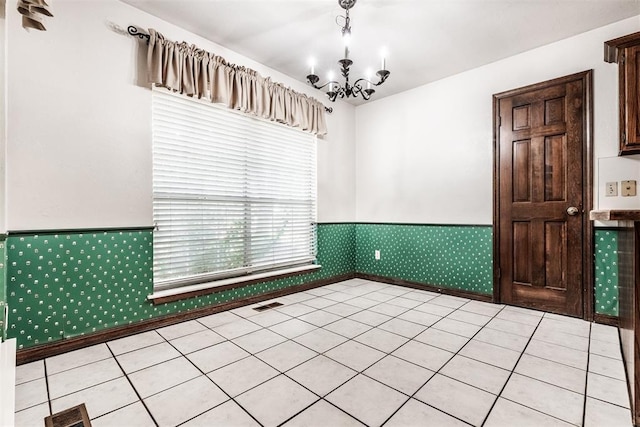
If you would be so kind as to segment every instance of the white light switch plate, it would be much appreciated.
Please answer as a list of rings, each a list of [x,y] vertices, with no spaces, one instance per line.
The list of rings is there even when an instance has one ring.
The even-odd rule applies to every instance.
[[[616,182],[607,182],[606,185],[605,196],[608,197],[613,197],[618,195],[618,183]]]

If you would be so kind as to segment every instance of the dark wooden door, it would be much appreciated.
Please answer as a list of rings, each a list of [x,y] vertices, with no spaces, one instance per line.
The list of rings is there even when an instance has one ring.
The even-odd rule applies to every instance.
[[[586,144],[587,78],[582,74],[535,85],[496,96],[496,176],[496,229],[499,299],[505,303],[582,317],[583,313],[586,229],[585,207],[590,207],[590,201],[586,199],[585,174],[590,172]]]

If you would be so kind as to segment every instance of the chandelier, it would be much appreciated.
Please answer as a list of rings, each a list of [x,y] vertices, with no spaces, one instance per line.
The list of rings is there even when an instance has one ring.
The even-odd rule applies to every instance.
[[[349,57],[349,49],[348,45],[351,35],[351,31],[349,11],[355,4],[357,0],[338,0],[338,3],[346,12],[345,16],[337,16],[336,21],[341,17],[344,21],[341,30],[342,37],[345,44],[344,57],[338,61],[341,73],[345,80],[344,85],[340,85],[340,83],[333,80],[331,74],[327,83],[319,85],[319,76],[315,74],[314,64],[311,64],[310,73],[307,77],[307,81],[316,89],[322,89],[328,86],[327,96],[333,103],[338,97],[343,98],[356,97],[360,96],[365,100],[369,100],[371,96],[375,91],[371,86],[378,86],[384,83],[391,73],[386,68],[386,60],[383,55],[380,70],[375,73],[380,80],[374,84],[369,77],[356,79],[352,86],[349,82],[349,69],[353,62]]]

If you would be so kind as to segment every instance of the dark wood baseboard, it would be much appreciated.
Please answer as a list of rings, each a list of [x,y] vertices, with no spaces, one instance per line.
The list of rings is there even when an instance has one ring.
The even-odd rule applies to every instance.
[[[456,296],[466,298],[488,302],[493,302],[493,298],[492,295],[482,294],[474,292],[447,288],[416,282],[409,281],[401,279],[356,272],[354,277],[374,281],[401,286],[440,293],[446,295]]]
[[[17,365],[23,364],[124,337],[221,312],[304,291],[355,278],[359,278],[384,283],[416,289],[425,290],[453,296],[488,302],[493,302],[492,296],[468,291],[446,288],[394,278],[361,273],[348,273],[345,274],[315,281],[243,299],[197,309],[182,313],[178,313],[121,326],[114,327],[98,332],[66,339],[50,343],[18,350],[16,356]],[[594,314],[594,322],[615,326],[619,326],[619,317],[600,314]]]
[[[598,323],[612,326],[619,327],[620,325],[620,321],[619,317],[610,315],[602,314],[595,313],[593,319],[595,323]]]
[[[264,301],[351,279],[355,277],[354,272],[342,275],[336,276],[286,288],[267,293],[217,305],[199,308],[186,312],[173,314],[130,324],[111,328],[102,331],[65,339],[50,343],[18,350],[16,356],[17,365],[23,364],[94,345],[178,323]]]

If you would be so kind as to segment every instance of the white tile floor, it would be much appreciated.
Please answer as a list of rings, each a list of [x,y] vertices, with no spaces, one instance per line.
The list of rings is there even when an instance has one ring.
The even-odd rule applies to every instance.
[[[285,305],[262,312],[245,307],[80,350],[17,367],[17,426],[42,426],[43,417],[84,402],[95,426],[338,426],[532,426],[631,426],[629,402],[616,329],[562,316],[475,301],[356,279],[276,299]]]

